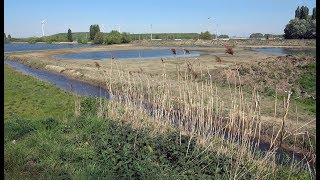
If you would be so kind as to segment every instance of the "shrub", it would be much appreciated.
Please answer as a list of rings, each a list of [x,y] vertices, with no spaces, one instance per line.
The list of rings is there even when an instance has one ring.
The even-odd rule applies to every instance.
[[[79,38],[77,42],[83,44],[87,44],[88,42],[89,41],[85,38],[81,39],[83,38]]]
[[[122,41],[123,40],[121,34],[119,32],[115,31],[112,31],[108,34],[107,35],[105,39],[105,43],[108,44],[120,44]]]
[[[229,36],[227,35],[219,35],[218,38],[229,38]]]
[[[28,43],[33,44],[34,44],[38,41],[37,40],[36,38],[30,38],[28,41]]]
[[[254,33],[250,35],[250,38],[263,38],[264,37],[262,33]]]
[[[93,42],[95,44],[103,44],[104,42],[104,34],[100,32],[98,32],[95,36]]]
[[[124,43],[128,43],[132,40],[131,39],[127,33],[123,32],[121,35],[121,37],[122,41],[120,42]],[[158,38],[157,37],[157,39],[158,39]]]
[[[231,47],[225,46],[226,50],[225,49],[225,53],[233,55],[234,53],[233,48]]]
[[[212,40],[213,38],[212,34],[209,32],[207,31],[203,33],[202,31],[199,38],[201,39],[208,40]]]

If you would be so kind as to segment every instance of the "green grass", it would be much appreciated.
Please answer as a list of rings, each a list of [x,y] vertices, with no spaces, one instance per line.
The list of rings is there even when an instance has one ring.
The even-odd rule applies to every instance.
[[[63,91],[56,87],[48,83],[41,81],[36,80],[32,77],[23,74],[5,65],[4,68],[4,120],[19,118],[31,119],[42,118],[50,117],[59,118],[72,114],[74,99],[68,92]]]
[[[73,113],[73,96],[51,85],[21,74],[5,65],[5,115],[6,119],[4,125],[4,171],[6,179],[113,179],[117,178],[124,179],[207,179],[225,179],[229,177],[231,163],[235,160],[224,156],[213,153],[204,152],[204,148],[197,146],[194,139],[190,140],[189,155],[186,156],[190,137],[182,135],[180,144],[179,134],[176,130],[165,134],[151,135],[152,128],[135,129],[126,123],[105,118],[96,118],[98,102],[95,98],[81,98],[81,116],[77,118],[69,115]],[[307,177],[307,172],[303,171],[298,174],[293,173],[287,168],[280,168],[274,177],[281,179],[292,173],[292,177],[302,178]],[[244,172],[248,163],[244,160],[240,170]],[[251,179],[253,175],[249,173],[243,178]]]
[[[303,71],[304,71],[299,80],[299,82],[303,90],[307,92],[309,94],[311,94],[315,96],[316,90],[316,64],[315,62],[303,67]]]
[[[296,80],[293,84],[299,85],[301,90],[305,92],[305,93],[314,97],[316,96],[316,66],[315,62],[314,62],[307,65],[298,67],[303,71],[297,81]],[[296,94],[297,93],[293,93],[292,98],[293,101],[297,104],[298,108],[303,110],[307,112],[312,115],[316,115],[316,99],[314,99],[310,97],[305,97],[303,96],[298,98]],[[266,94],[264,95],[275,97],[275,90],[269,87],[266,87],[262,93]],[[284,96],[285,98],[287,96],[279,95],[276,97],[280,100],[283,100]],[[291,73],[286,73],[289,74]]]

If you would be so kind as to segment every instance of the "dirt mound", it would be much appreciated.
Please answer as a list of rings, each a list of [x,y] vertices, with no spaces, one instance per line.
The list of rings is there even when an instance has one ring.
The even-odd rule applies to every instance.
[[[255,86],[257,90],[264,91],[268,91],[272,90],[274,91],[277,86],[279,93],[284,93],[289,90],[290,90],[299,95],[303,94],[304,91],[299,83],[300,79],[302,75],[305,71],[306,67],[315,62],[315,57],[303,57],[288,55],[284,56],[279,56],[275,58],[268,58],[263,61],[249,63],[245,63],[237,64],[228,68],[217,70],[213,72],[216,80],[221,81],[226,83],[228,81],[232,84],[241,84],[252,88]],[[239,75],[240,77],[240,83],[239,80]]]

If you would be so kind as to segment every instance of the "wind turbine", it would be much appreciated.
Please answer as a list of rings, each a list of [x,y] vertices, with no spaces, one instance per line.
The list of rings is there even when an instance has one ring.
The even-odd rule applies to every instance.
[[[118,32],[121,33],[120,28],[120,24],[116,25],[118,26]]]
[[[44,26],[46,22],[46,19],[45,19],[41,21],[42,29],[42,36],[44,36],[45,35],[44,30]]]
[[[207,31],[209,32],[210,25],[210,21],[211,17],[208,17],[208,26]]]

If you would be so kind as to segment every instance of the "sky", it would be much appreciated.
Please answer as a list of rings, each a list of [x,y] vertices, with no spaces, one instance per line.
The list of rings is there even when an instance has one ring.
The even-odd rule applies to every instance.
[[[50,35],[65,32],[70,28],[74,32],[88,32],[91,24],[99,24],[101,31],[105,32],[109,32],[114,29],[124,32],[135,33],[175,33],[179,32],[190,33],[199,33],[207,30],[214,34],[226,34],[230,36],[247,37],[252,33],[261,32],[259,33],[284,34],[283,30],[290,19],[294,18],[294,14],[297,7],[303,5],[308,7],[310,15],[312,10],[316,5],[316,0],[230,0],[228,1],[222,0],[118,0],[4,0],[4,32],[14,37],[30,37],[34,36],[38,37],[42,36],[41,21],[46,19],[46,23],[44,26],[45,35]]]

